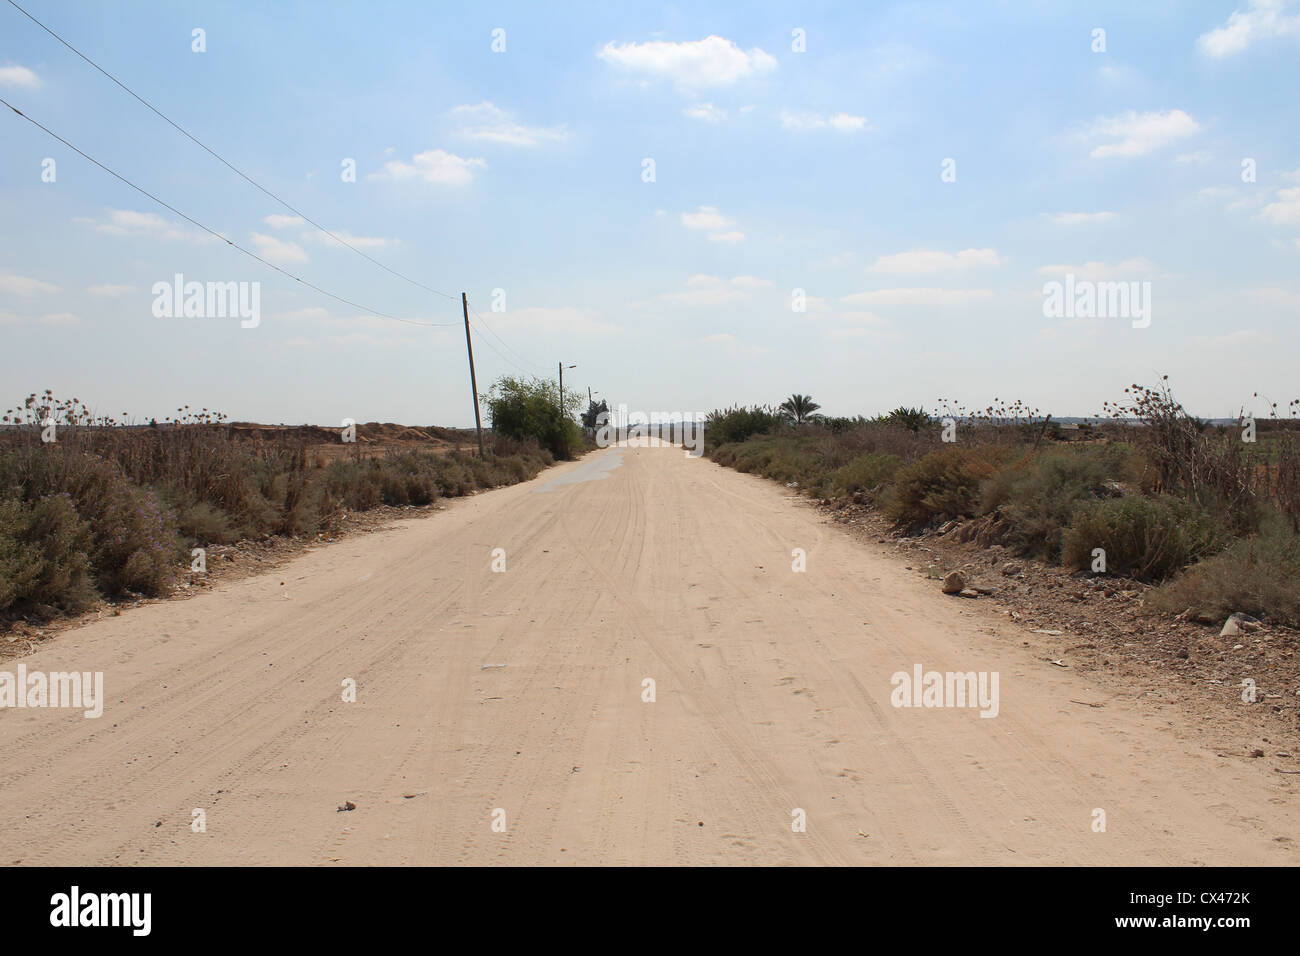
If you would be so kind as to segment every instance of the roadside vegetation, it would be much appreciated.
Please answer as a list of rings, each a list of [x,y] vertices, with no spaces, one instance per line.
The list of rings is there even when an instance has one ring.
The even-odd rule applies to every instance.
[[[776,407],[734,407],[713,412],[705,423],[705,454],[721,464],[777,480],[805,494],[825,499],[851,498],[888,516],[900,533],[916,534],[952,521],[973,522],[971,540],[1008,546],[1023,555],[1092,574],[1098,548],[1104,550],[1106,572],[1160,585],[1151,604],[1160,611],[1225,617],[1236,611],[1300,628],[1300,400],[1262,420],[1215,426],[1188,415],[1162,380],[1155,388],[1133,386],[1092,423],[1070,428],[1021,403],[998,403],[976,412],[943,400],[935,413],[905,407],[877,417],[836,418],[821,416],[808,396],[794,395]]]
[[[527,379],[505,375],[495,382],[485,398],[493,433],[519,441],[534,441],[556,459],[572,459],[588,450],[583,431],[576,419],[581,405],[581,398],[575,391],[565,396],[562,409],[557,382],[535,377]]]
[[[344,514],[389,506],[419,505],[529,479],[554,462],[554,455],[534,437],[490,436],[483,459],[448,445],[438,450],[390,450],[366,457],[358,443],[329,449],[293,436],[252,441],[217,413],[180,409],[175,418],[136,427],[122,417],[95,416],[78,400],[59,401],[47,390],[0,418],[0,618],[42,618],[82,610],[100,599],[122,595],[162,596],[170,592],[189,564],[191,548],[279,536],[306,537],[335,530]]]

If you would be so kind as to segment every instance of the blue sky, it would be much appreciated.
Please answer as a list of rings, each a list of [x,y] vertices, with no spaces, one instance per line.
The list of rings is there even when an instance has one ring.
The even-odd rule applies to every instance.
[[[1118,3],[762,3],[722,5],[331,3],[23,3],[40,20],[268,190],[389,266],[453,297],[444,299],[402,281],[321,235],[200,149],[12,8],[0,2],[0,97],[168,203],[308,282],[409,323],[377,318],[313,292],[199,232],[6,110],[0,117],[0,408],[47,387],[104,411],[163,416],[185,403],[264,422],[388,421],[472,425],[459,292],[473,304],[480,389],[503,373],[554,374],[557,360],[574,365],[565,383],[641,410],[692,411],[810,392],[829,414],[868,413],[955,398],[972,407],[1014,398],[1062,416],[1092,414],[1129,384],[1166,374],[1192,412],[1218,417],[1296,398],[1300,300],[1300,147],[1295,96],[1300,76],[1300,3],[1272,0]],[[1151,325],[1138,329],[1126,318],[1046,318],[1043,285],[1069,272],[1083,281],[1150,281]],[[261,324],[248,329],[232,318],[155,318],[151,286],[179,273],[192,282],[261,282]],[[356,182],[342,181],[343,160],[356,160]],[[44,159],[55,160],[55,182],[41,181]],[[207,51],[193,52],[193,29],[202,28]]]

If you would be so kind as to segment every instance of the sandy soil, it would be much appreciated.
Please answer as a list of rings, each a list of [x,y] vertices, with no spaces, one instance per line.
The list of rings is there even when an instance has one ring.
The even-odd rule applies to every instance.
[[[714,864],[1286,864],[1296,861],[1300,777],[1278,773],[1263,760],[1216,758],[1212,729],[1178,709],[1053,665],[1022,643],[1024,629],[981,601],[954,601],[904,567],[890,550],[855,541],[780,486],[663,448],[604,450],[523,484],[450,503],[447,511],[316,549],[265,575],[231,582],[188,600],[151,604],[71,630],[20,660],[29,671],[104,671],[106,706],[101,719],[68,710],[0,710],[0,863],[45,864]],[[919,664],[926,670],[999,673],[999,715],[986,720],[973,708],[894,708],[890,676]],[[807,551],[807,571],[792,572],[793,548]],[[505,573],[491,571],[494,548],[505,549]],[[194,808],[205,811],[206,833],[191,830]],[[347,678],[357,681],[356,703],[341,699]],[[1094,810],[1105,810],[1106,832],[1093,832]],[[655,681],[655,702],[643,701],[645,678]],[[795,810],[806,816],[806,832],[791,829]]]

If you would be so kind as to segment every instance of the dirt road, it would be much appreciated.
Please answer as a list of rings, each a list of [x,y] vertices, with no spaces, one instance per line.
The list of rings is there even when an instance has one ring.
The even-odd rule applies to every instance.
[[[0,863],[33,864],[1216,864],[1295,863],[1300,820],[1295,778],[1266,772],[1259,761],[1218,759],[1188,719],[1092,686],[1086,677],[1041,661],[989,604],[944,597],[880,548],[855,543],[780,486],[666,449],[609,449],[520,485],[452,503],[448,511],[312,551],[276,571],[188,599],[154,604],[84,626],[20,661],[31,671],[104,671],[104,716],[54,709],[0,710]],[[975,708],[892,707],[891,674],[924,670],[998,673],[998,715],[986,718]],[[806,551],[806,572],[792,571],[794,548]],[[356,680],[356,702],[344,702],[345,680]],[[504,551],[505,571],[491,570],[496,548]],[[192,832],[197,808],[206,832]]]

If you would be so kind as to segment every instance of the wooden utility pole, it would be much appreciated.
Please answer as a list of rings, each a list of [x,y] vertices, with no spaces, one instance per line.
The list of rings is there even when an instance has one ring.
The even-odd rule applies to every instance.
[[[559,375],[560,407],[562,415],[564,413],[563,388],[563,375],[564,367],[562,361],[557,364]],[[575,365],[570,365],[569,368],[572,369],[578,367]]]
[[[471,378],[479,453],[481,460],[484,456],[484,448],[474,363],[468,313],[467,294],[462,292],[462,300],[467,348]]]

